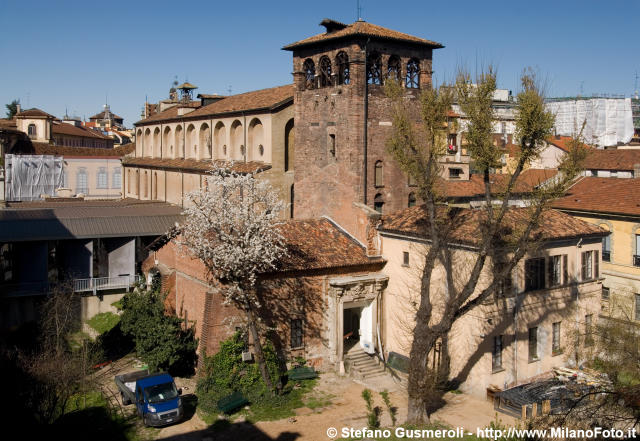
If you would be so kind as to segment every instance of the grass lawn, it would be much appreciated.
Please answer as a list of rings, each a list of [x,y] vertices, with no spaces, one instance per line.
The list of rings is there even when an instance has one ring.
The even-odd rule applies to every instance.
[[[112,329],[120,320],[120,316],[111,312],[107,312],[103,313],[99,313],[87,321],[87,324],[90,326],[100,334],[102,334]]]

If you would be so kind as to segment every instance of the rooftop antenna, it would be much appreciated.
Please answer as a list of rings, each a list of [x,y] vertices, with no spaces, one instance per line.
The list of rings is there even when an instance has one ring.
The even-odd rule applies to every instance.
[[[230,84],[227,89],[229,95],[233,94],[232,93],[232,87]]]
[[[579,96],[583,96],[584,94],[584,81],[585,80],[581,81],[580,86],[580,92]]]
[[[636,70],[635,77],[635,85],[634,89],[635,93],[635,99],[639,99],[638,81],[639,78],[638,73]]]
[[[362,8],[360,2],[360,0],[357,0],[357,21],[363,21],[362,18]]]

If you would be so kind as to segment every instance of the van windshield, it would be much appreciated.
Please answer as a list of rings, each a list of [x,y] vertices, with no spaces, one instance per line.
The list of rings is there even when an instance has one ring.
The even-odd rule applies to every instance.
[[[164,383],[148,387],[144,389],[144,394],[147,399],[148,403],[152,404],[167,401],[174,399],[178,396],[178,393],[174,383],[170,382],[168,383]]]

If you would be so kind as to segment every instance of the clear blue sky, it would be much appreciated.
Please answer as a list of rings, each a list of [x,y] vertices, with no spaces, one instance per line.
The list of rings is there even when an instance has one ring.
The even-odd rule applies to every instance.
[[[146,96],[153,102],[166,98],[174,75],[181,82],[186,79],[200,87],[197,92],[226,94],[230,85],[234,94],[292,82],[291,52],[281,51],[281,46],[324,31],[318,24],[325,17],[349,23],[356,19],[356,0],[287,1],[110,1],[100,2],[78,1],[0,0],[0,60],[0,115],[5,116],[4,104],[18,97],[24,108],[36,107],[61,117],[67,107],[69,112],[86,118],[100,111],[107,95],[111,110],[124,117],[128,127],[138,120]],[[361,0],[363,18],[372,23],[443,43],[446,47],[434,52],[435,81],[451,80],[460,64],[472,69],[477,65],[491,63],[499,67],[499,87],[517,91],[519,74],[525,66],[534,66],[548,79],[548,96],[577,95],[582,88],[584,94],[603,93],[632,95],[636,72],[640,73],[640,0],[601,0],[473,1],[429,1],[425,0],[383,1]]]

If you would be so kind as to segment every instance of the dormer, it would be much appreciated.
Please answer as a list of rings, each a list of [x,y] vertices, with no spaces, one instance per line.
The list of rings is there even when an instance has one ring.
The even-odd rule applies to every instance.
[[[19,113],[15,115],[17,129],[27,134],[32,141],[37,142],[49,142],[51,138],[51,125],[55,117],[37,108],[32,108]]]

